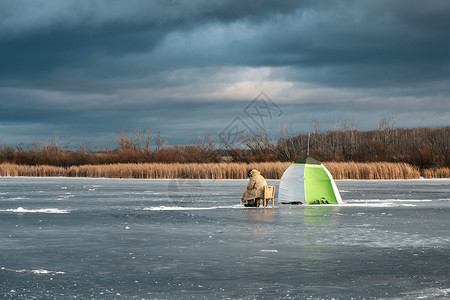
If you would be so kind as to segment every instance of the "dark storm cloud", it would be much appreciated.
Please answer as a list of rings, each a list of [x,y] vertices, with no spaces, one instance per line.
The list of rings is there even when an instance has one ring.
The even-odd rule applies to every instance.
[[[112,63],[115,57],[129,53],[151,52],[164,36],[173,31],[190,31],[209,22],[231,22],[241,19],[261,20],[264,16],[282,12],[288,12],[298,6],[294,1],[288,1],[278,4],[272,1],[143,1],[133,1],[126,3],[122,1],[62,1],[53,9],[54,1],[35,1],[34,5],[42,4],[42,12],[29,9],[29,2],[11,2],[0,4],[0,15],[3,20],[0,30],[2,34],[0,39],[1,45],[2,63],[8,68],[2,68],[3,73],[14,71],[29,71],[35,69],[50,68],[61,65],[75,66],[86,58],[85,63],[91,63],[90,58],[98,53],[110,55]],[[69,58],[76,60],[70,62]]]
[[[291,66],[294,79],[310,81],[333,86],[366,86],[415,83],[430,80],[447,79],[450,71],[450,33],[447,29],[450,25],[450,6],[449,2],[397,1],[339,1],[307,9],[280,21],[262,33],[264,43],[254,43],[259,50],[251,61],[256,65],[263,65],[268,63],[273,66]]]
[[[299,69],[307,69],[295,79],[339,86],[352,86],[383,85],[389,82],[433,80],[447,77],[449,69],[450,35],[449,4],[445,1],[424,2],[420,1],[338,1],[196,1],[190,2],[174,1],[92,2],[64,1],[55,9],[49,9],[51,3],[44,0],[44,7],[49,11],[33,18],[34,10],[23,16],[19,6],[28,6],[27,2],[20,2],[14,10],[4,4],[2,34],[0,41],[0,75],[3,80],[49,74],[56,70],[81,70],[92,77],[129,75],[173,69],[213,65],[288,66],[295,72]],[[195,41],[194,49],[184,49],[182,44],[168,43],[166,55],[151,55],[169,35],[175,33]],[[213,26],[225,29],[225,36],[204,35],[196,36],[197,32]],[[129,56],[148,55],[125,68],[122,62]],[[23,23],[12,20],[22,17]],[[231,25],[241,23],[240,29]]]
[[[257,1],[210,1],[204,0],[182,1],[42,1],[0,1],[0,137],[4,142],[12,136],[25,136],[27,123],[43,136],[60,129],[82,137],[103,132],[106,137],[123,127],[159,127],[180,141],[192,133],[220,132],[262,89],[288,108],[285,122],[307,119],[301,124],[311,122],[307,110],[322,115],[322,108],[326,107],[323,117],[329,123],[324,128],[331,128],[337,120],[358,118],[374,127],[379,119],[390,113],[401,117],[400,124],[410,126],[417,113],[427,111],[427,118],[417,126],[447,126],[445,115],[449,109],[450,45],[450,1],[353,1]]]

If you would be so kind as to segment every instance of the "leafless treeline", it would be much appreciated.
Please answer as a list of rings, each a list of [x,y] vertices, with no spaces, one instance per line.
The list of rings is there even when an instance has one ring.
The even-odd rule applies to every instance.
[[[319,160],[326,161],[385,162],[405,162],[422,168],[441,167],[450,167],[450,127],[437,128],[393,129],[388,126],[375,131],[358,131],[353,128],[320,133],[303,134],[293,138],[283,138],[279,140],[276,146],[277,159],[281,161],[288,160],[293,160],[297,157],[305,156],[307,153]]]
[[[227,149],[234,161],[243,161],[247,162],[258,161],[294,161],[299,158],[309,155],[321,161],[329,161],[344,162],[348,161],[359,162],[402,162],[417,166],[423,169],[437,167],[450,167],[450,127],[432,128],[394,129],[391,120],[382,119],[378,130],[368,131],[360,131],[356,130],[353,123],[345,123],[342,129],[318,133],[318,122],[312,122],[312,133],[294,136],[287,127],[283,128],[281,138],[276,141],[271,141],[263,131],[255,134],[241,137],[246,150],[235,148]]]
[[[42,146],[36,143],[26,150],[19,146],[0,146],[0,163],[10,163],[24,165],[46,165],[67,167],[71,166],[122,163],[214,163],[226,161],[253,163],[251,162],[293,161],[309,154],[320,161],[389,162],[403,162],[420,167],[422,169],[437,167],[450,167],[450,127],[434,128],[394,129],[391,122],[380,122],[379,130],[369,131],[357,131],[351,123],[346,124],[343,129],[338,129],[318,134],[318,122],[312,122],[312,133],[294,136],[286,127],[281,132],[282,137],[277,140],[270,140],[265,132],[258,132],[252,135],[242,136],[238,144],[230,145],[223,141],[219,141],[210,136],[199,138],[188,145],[166,146],[166,140],[162,138],[157,130],[148,130],[144,131],[136,130],[128,132],[123,131],[117,134],[118,148],[113,150],[94,150],[87,145],[82,143],[73,151],[66,150],[59,144],[57,139]]]
[[[167,141],[161,136],[158,130],[150,129],[143,131],[138,129],[127,131],[123,130],[116,135],[118,145],[116,149],[105,149],[93,148],[85,143],[80,143],[75,150],[65,150],[65,146],[59,143],[59,135],[53,140],[46,142],[42,145],[35,141],[28,150],[21,146],[0,145],[0,163],[9,163],[21,165],[43,165],[63,167],[86,165],[98,165],[122,163],[199,163],[222,162],[222,152],[214,143],[213,138],[209,135],[198,139],[191,144],[187,145],[180,145],[166,146]]]

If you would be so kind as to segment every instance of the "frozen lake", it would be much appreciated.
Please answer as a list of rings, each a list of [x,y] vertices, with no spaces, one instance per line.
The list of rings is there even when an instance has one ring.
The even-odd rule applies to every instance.
[[[244,208],[238,204],[247,180],[142,180],[74,178],[0,178],[0,294],[3,299],[293,299],[449,299],[450,292],[450,180],[354,181],[337,181],[345,206],[278,206],[274,209]],[[268,181],[278,187],[279,181]]]

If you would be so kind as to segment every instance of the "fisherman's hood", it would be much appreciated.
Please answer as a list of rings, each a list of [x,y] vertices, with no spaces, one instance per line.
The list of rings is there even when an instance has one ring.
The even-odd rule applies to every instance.
[[[250,171],[250,173],[251,177],[262,174],[257,170],[254,169]]]

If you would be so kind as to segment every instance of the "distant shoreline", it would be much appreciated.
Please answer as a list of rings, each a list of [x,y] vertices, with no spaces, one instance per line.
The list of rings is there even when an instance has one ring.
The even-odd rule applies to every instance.
[[[131,163],[125,164],[87,165],[64,167],[41,165],[21,165],[5,163],[0,164],[0,177],[16,177],[20,176],[33,177],[77,177],[100,178],[124,178],[147,179],[172,179],[176,178],[197,179],[246,179],[248,169],[258,169],[266,179],[280,179],[283,173],[292,162],[264,162],[262,163],[190,163],[186,164],[176,163],[165,164],[161,163],[141,163],[135,164]],[[450,168],[437,168],[421,170],[417,167],[404,163],[372,162],[368,163],[346,162],[325,162],[324,164],[336,180],[345,179],[405,179],[434,178],[450,178]]]

